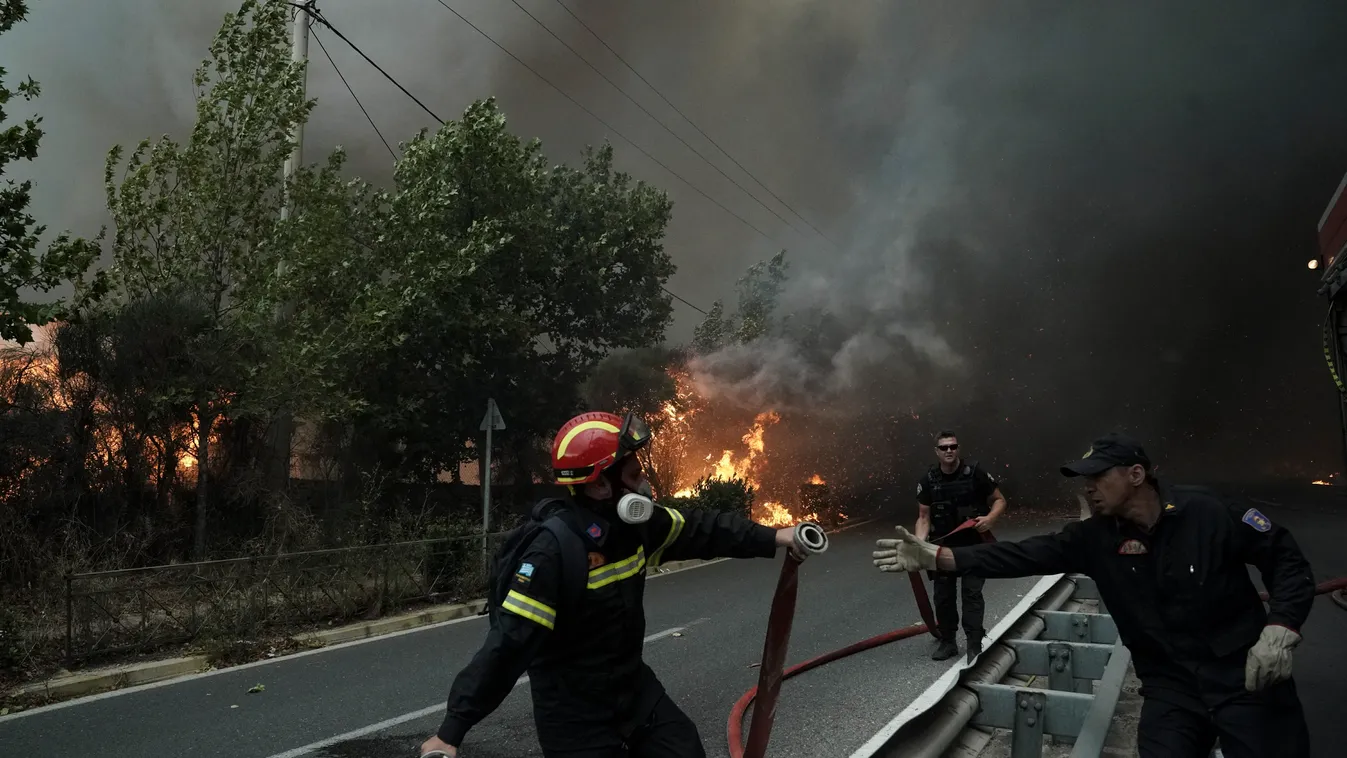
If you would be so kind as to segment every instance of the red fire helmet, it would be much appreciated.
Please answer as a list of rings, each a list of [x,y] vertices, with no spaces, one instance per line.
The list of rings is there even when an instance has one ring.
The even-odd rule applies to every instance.
[[[640,449],[649,443],[651,437],[648,427],[638,414],[630,413],[624,418],[605,412],[588,412],[575,417],[562,426],[554,439],[552,454],[555,482],[564,485],[580,485],[595,481],[604,470],[612,466],[626,455]]]

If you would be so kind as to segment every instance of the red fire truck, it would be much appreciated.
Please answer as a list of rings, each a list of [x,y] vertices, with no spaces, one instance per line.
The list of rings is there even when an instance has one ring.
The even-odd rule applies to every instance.
[[[1347,278],[1347,260],[1342,260],[1344,251],[1347,250],[1347,176],[1344,177],[1320,219],[1318,227],[1318,258],[1310,262],[1311,268],[1322,268],[1324,272],[1322,293],[1335,299]]]

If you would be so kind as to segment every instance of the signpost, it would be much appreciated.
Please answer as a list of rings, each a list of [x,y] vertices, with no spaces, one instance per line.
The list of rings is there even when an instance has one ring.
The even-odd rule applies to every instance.
[[[491,497],[490,491],[491,477],[492,432],[506,428],[503,418],[493,398],[488,400],[486,412],[479,428],[486,433],[484,450],[479,458],[482,501],[483,530],[482,535],[482,567],[485,575],[489,568],[488,540]]]

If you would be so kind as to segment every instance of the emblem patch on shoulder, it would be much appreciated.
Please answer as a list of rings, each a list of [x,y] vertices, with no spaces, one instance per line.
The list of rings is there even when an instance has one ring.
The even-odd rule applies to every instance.
[[[1271,521],[1255,508],[1249,508],[1242,518],[1242,521],[1260,532],[1268,532],[1271,527]]]
[[[923,487],[921,483],[917,483],[917,494],[920,495],[923,491]]]
[[[1117,552],[1121,555],[1138,555],[1147,554],[1148,550],[1144,544],[1138,540],[1134,539],[1128,539],[1120,545]]]
[[[520,566],[517,572],[518,575],[524,577],[532,577],[534,570],[534,565],[528,562],[524,562]]]
[[[971,472],[971,468],[965,464],[964,468],[963,473],[965,476],[970,474]]]
[[[600,539],[603,533],[602,528],[596,523],[592,523],[586,530],[588,535],[595,540]]]

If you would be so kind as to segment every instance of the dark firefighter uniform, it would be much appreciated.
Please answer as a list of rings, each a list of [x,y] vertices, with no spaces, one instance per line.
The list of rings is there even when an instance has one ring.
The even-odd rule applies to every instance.
[[[945,474],[937,464],[931,465],[917,487],[917,501],[930,508],[931,528],[931,541],[947,547],[975,544],[981,541],[976,530],[966,530],[943,540],[968,519],[988,515],[990,511],[989,499],[997,487],[996,481],[972,461],[962,462],[952,474]],[[932,571],[935,612],[940,639],[953,644],[959,623],[958,584],[962,581],[963,627],[969,640],[980,641],[984,635],[985,604],[982,592],[985,582],[983,577]]]
[[[611,523],[573,503],[584,524],[579,529],[589,555],[590,569],[583,602],[573,618],[560,617],[562,560],[557,537],[543,529],[523,555],[500,609],[499,628],[491,631],[482,649],[456,678],[449,694],[447,714],[437,736],[451,745],[461,745],[465,733],[500,704],[527,670],[539,740],[546,756],[625,756],[624,747],[641,756],[679,758],[705,755],[696,727],[665,693],[654,672],[641,660],[646,628],[643,601],[646,571],[666,560],[773,557],[776,552],[776,531],[737,516],[699,511],[685,513],[660,506],[643,526]]]
[[[1266,625],[1282,625],[1298,632],[1310,612],[1315,588],[1309,565],[1290,533],[1256,511],[1202,487],[1160,486],[1161,516],[1149,533],[1129,521],[1101,515],[1068,525],[1059,533],[1024,540],[952,549],[958,573],[993,578],[1076,572],[1092,577],[1125,645],[1130,649],[1144,699],[1138,737],[1141,756],[1204,756],[1219,732],[1225,756],[1280,758],[1308,756],[1308,734],[1293,680],[1288,679],[1253,693],[1245,690],[1246,655]],[[1266,611],[1245,564],[1258,567],[1271,598]]]

